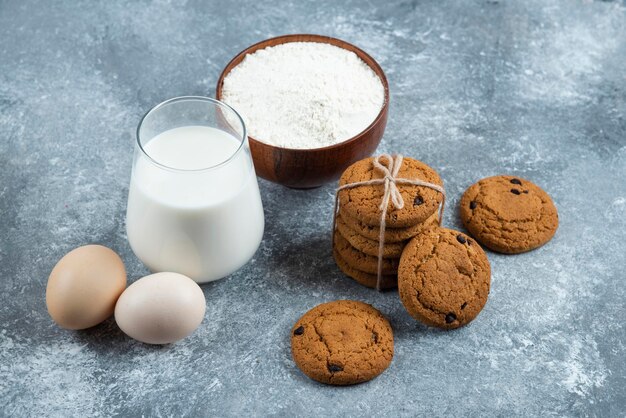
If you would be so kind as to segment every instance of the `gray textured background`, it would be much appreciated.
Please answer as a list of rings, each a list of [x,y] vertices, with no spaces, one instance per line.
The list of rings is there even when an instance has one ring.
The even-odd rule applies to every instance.
[[[9,416],[166,415],[436,415],[440,416],[517,415],[623,415],[626,403],[625,275],[626,241],[626,13],[622,2],[560,1],[483,1],[303,2],[126,2],[25,2],[0,0],[0,414]],[[333,186],[297,192],[260,180],[267,222],[264,240],[253,261],[230,278],[203,287],[207,300],[206,319],[194,335],[176,344],[160,348],[144,345],[123,336],[112,320],[84,332],[65,331],[52,324],[43,302],[47,275],[61,255],[81,244],[102,243],[121,253],[132,281],[147,273],[127,244],[124,225],[134,129],[141,115],[159,101],[182,94],[213,95],[216,79],[228,60],[247,45],[275,35],[299,32],[327,34],[352,42],[374,55],[386,72],[392,90],[389,123],[379,151],[400,152],[427,162],[441,173],[451,200],[444,224],[460,229],[456,206],[464,189],[481,177],[508,172],[534,180],[554,197],[562,222],[554,239],[542,249],[515,257],[488,253],[493,269],[492,291],[485,309],[473,324],[451,333],[428,329],[414,322],[403,309],[395,292],[377,294],[342,276],[331,259],[329,236]],[[354,298],[372,303],[390,318],[396,335],[396,355],[390,368],[373,382],[349,388],[324,387],[308,379],[295,367],[289,352],[289,329],[301,314],[319,303],[339,298]]]

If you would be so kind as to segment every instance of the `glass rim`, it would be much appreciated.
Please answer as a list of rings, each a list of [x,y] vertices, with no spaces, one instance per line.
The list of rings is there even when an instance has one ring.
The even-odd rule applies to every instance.
[[[240,114],[231,106],[226,103],[219,100],[204,96],[191,96],[180,96],[168,99],[159,103],[151,108],[144,114],[140,120],[136,130],[136,143],[139,149],[146,158],[152,163],[161,168],[177,172],[201,172],[215,169],[227,164],[236,156],[240,153],[243,148],[245,143],[248,139],[246,126]],[[212,104],[218,107],[226,108],[234,114],[241,125],[243,131],[240,143],[236,150],[225,160],[213,165],[196,169],[182,169],[169,166],[158,161],[151,156],[144,148],[141,140],[140,131],[146,118],[154,112],[169,104],[185,101],[198,101]]]

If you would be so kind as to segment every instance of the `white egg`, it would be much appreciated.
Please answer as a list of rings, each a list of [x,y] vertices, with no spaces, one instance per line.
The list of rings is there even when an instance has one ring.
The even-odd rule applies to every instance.
[[[203,292],[196,282],[182,274],[167,272],[163,272],[146,276],[138,280],[128,287],[118,299],[115,309],[115,320],[123,332],[132,338],[150,344],[165,344],[174,342],[186,337],[195,331],[202,321],[205,313],[206,303]]]

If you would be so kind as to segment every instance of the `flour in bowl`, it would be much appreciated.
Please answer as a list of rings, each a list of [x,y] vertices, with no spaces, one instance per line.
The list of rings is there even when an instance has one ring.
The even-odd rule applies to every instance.
[[[324,147],[342,142],[360,133],[374,121],[384,104],[384,88],[380,79],[368,65],[352,52],[329,44],[310,42],[291,42],[263,49],[247,55],[240,64],[233,68],[224,79],[221,99],[240,112],[252,137],[267,144],[288,148],[307,149]]]

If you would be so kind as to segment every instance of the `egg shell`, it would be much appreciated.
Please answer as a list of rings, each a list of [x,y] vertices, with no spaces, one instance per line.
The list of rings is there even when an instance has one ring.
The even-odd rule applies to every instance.
[[[165,344],[174,342],[186,337],[195,331],[202,321],[204,316],[206,305],[204,294],[196,282],[184,275],[170,272],[162,272],[145,276],[129,286],[120,297],[115,308],[115,320],[124,333],[130,337],[148,344]]]
[[[54,267],[49,277],[46,292],[46,302],[48,311],[53,320],[60,326],[67,329],[84,329],[97,325],[112,315],[117,300],[126,287],[126,273],[124,265],[119,256],[111,249],[100,245],[86,245],[75,249],[65,255]]]

